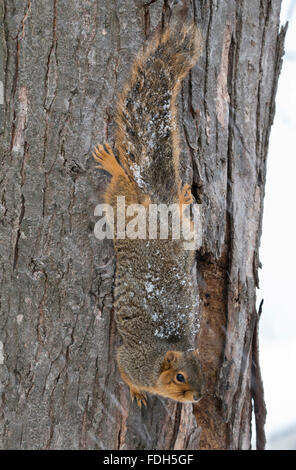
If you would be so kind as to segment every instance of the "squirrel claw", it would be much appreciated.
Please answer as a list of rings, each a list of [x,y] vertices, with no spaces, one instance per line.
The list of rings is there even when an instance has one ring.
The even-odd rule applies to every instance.
[[[190,204],[193,202],[193,198],[191,193],[190,186],[189,184],[185,184],[180,195],[180,204],[185,204],[183,205]]]
[[[147,406],[147,398],[146,394],[139,391],[131,390],[131,396],[132,400],[136,399],[137,403],[137,405],[141,408],[143,404],[146,408]]]
[[[182,190],[180,198],[181,202],[181,203],[186,204],[191,204],[193,200],[192,194],[191,193],[190,186],[189,184],[185,184]]]
[[[100,144],[95,147],[93,154],[92,152],[93,158],[100,164],[95,168],[100,168],[106,171],[112,176],[120,175],[124,175],[124,171],[117,161],[115,156],[111,147],[108,143],[105,143],[104,146]]]
[[[107,158],[115,158],[113,151],[110,145],[106,143],[107,144],[104,144],[107,150],[107,152],[104,147],[104,146],[100,144],[95,147],[93,154],[94,159],[97,161],[102,162]]]

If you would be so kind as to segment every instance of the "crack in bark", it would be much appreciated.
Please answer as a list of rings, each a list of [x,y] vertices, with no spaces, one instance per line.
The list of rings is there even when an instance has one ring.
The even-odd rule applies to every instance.
[[[236,420],[239,424],[238,423],[237,427],[240,431],[241,427],[240,424],[242,417],[242,412],[245,399],[245,394],[242,394],[242,390],[246,389],[247,382],[250,378],[250,374],[247,369],[252,361],[252,343],[254,334],[254,330],[256,322],[256,317],[250,313],[243,341],[243,350],[241,362],[240,366],[239,377],[236,392],[233,399],[231,422],[235,423]],[[240,434],[242,433],[235,433],[231,440],[231,445],[233,449],[239,448]]]
[[[228,106],[230,101],[228,90],[228,78],[229,56],[229,51],[232,38],[232,29],[230,25],[231,24],[227,24],[224,33],[223,46],[222,50],[220,70],[219,74],[217,78],[217,89],[216,108],[217,118],[219,122],[224,129],[225,126],[225,121],[227,113]]]
[[[144,5],[144,35],[146,40],[149,36],[150,32],[150,15],[149,6],[151,3]]]
[[[47,296],[48,284],[48,278],[47,274],[44,270],[43,273],[45,277],[44,287],[44,291],[41,300],[39,304],[38,310],[39,314],[36,331],[37,333],[37,337],[39,344],[44,344],[45,336],[46,338],[45,320],[44,313],[44,307]],[[38,355],[38,350],[37,353]]]
[[[258,158],[261,154],[261,161],[263,156],[260,148],[260,144],[262,144],[261,132],[259,131],[264,131],[261,126],[261,89],[263,69],[262,65],[263,63],[263,56],[266,43],[265,39],[266,35],[267,26],[269,21],[270,9],[271,5],[269,0],[268,5],[267,12],[265,12],[265,7],[261,0],[260,4],[261,14],[261,21],[264,17],[264,24],[262,32],[261,45],[259,63],[259,77],[257,97],[256,125],[256,151]]]
[[[57,58],[57,36],[56,32],[57,16],[57,4],[58,0],[53,0],[53,14],[52,37],[52,43],[49,52],[47,62],[47,68],[45,78],[45,93],[44,106],[45,110],[49,113],[51,109],[52,104],[56,96],[57,90],[56,82],[57,80],[56,74],[57,74],[58,59]],[[53,93],[51,97],[48,96],[49,92],[50,77],[51,69],[52,69],[55,76],[54,85],[54,89]]]
[[[12,91],[11,93],[12,97],[12,101],[14,101],[17,87],[18,75],[19,66],[20,58],[20,42],[17,37],[16,39],[16,43],[15,64],[15,68],[14,75],[12,83]],[[12,151],[14,143],[16,130],[16,123],[15,125],[16,117],[16,113],[14,109],[13,111],[13,117],[11,131],[11,141],[10,145],[11,161],[12,164]]]
[[[175,444],[178,436],[180,425],[182,409],[182,404],[177,402],[175,410],[175,414],[171,439],[169,447],[169,449],[173,449],[175,448]]]
[[[4,94],[7,87],[8,69],[9,61],[10,57],[9,52],[9,48],[7,47],[9,39],[9,30],[7,20],[7,10],[6,1],[3,1],[3,23],[4,37],[4,42],[3,46],[5,59],[4,76],[4,82],[5,80],[4,87]],[[3,101],[6,103],[6,100]]]
[[[51,392],[49,400],[49,417],[50,421],[49,436],[46,443],[45,444],[45,449],[50,449],[51,444],[54,432],[54,394],[57,383],[57,381],[56,381]]]
[[[87,420],[88,411],[89,395],[87,395],[86,402],[83,414],[82,422],[82,426],[80,442],[80,449],[87,449],[87,426],[88,418]]]
[[[234,69],[234,57],[235,51],[233,35],[232,34],[229,48],[228,69],[228,92],[230,99],[230,115],[228,125],[227,161],[227,177],[226,200],[226,219],[225,240],[225,244],[227,252],[227,262],[225,269],[228,274],[226,278],[226,298],[229,298],[229,287],[230,282],[229,275],[231,264],[231,258],[233,250],[233,239],[232,235],[233,229],[233,220],[232,216],[233,212],[232,203],[232,153],[233,137],[231,123],[232,106],[231,105],[234,98],[232,89]],[[217,395],[222,401],[222,406],[225,422],[229,421],[229,409],[230,403],[226,403],[230,400],[226,398],[229,394],[229,387],[230,389],[229,379],[230,369],[233,365],[232,361],[226,357],[226,352],[227,336],[226,338],[224,348],[224,358],[219,373],[219,377],[217,385]],[[226,331],[227,333],[229,318],[228,301],[227,299],[226,316],[227,320],[226,325]]]
[[[251,390],[251,394],[254,404],[254,409],[256,429],[256,450],[265,450],[266,439],[264,427],[265,427],[266,417],[267,412],[264,397],[264,390],[263,383],[260,366],[259,355],[259,323],[262,311],[263,299],[260,304],[259,310],[256,316],[256,321],[252,340],[252,371]]]
[[[210,3],[210,8],[208,24],[207,26],[206,37],[204,41],[205,66],[204,75],[203,99],[204,107],[204,115],[206,119],[208,119],[209,113],[207,101],[207,97],[208,83],[209,78],[210,56],[210,51],[208,46],[210,42],[209,38],[213,20],[213,2]],[[206,136],[207,142],[208,144],[208,135],[206,131]]]
[[[21,198],[21,206],[19,218],[18,222],[18,226],[15,244],[14,246],[13,269],[14,270],[16,270],[18,261],[18,256],[19,248],[18,248],[20,236],[21,234],[20,228],[25,212],[25,199],[22,193]]]
[[[25,14],[21,22],[22,28],[22,39],[24,39],[25,35],[25,23],[31,11],[31,0],[27,0],[27,9]]]

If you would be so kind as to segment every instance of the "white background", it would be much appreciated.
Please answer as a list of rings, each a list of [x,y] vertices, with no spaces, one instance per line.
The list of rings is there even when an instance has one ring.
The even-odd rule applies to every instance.
[[[258,305],[262,297],[264,300],[263,311],[260,324],[260,355],[266,402],[268,413],[266,427],[268,447],[276,448],[278,435],[294,434],[284,448],[296,448],[296,306],[296,257],[295,253],[296,235],[295,209],[296,195],[296,6],[296,0],[283,0],[281,20],[282,25],[289,19],[289,25],[285,45],[286,52],[279,82],[275,120],[271,133],[267,169],[266,194],[264,204],[263,232],[261,241],[260,256],[263,268],[260,272],[260,288],[257,292]]]

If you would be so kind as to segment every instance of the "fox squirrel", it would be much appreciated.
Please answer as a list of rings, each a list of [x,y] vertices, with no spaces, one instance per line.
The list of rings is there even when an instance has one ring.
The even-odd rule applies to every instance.
[[[196,402],[202,397],[203,379],[198,355],[193,346],[196,333],[195,320],[196,299],[191,271],[195,256],[194,251],[185,250],[183,240],[167,239],[121,239],[114,236],[114,245],[116,260],[116,274],[114,296],[114,305],[117,327],[123,341],[117,352],[117,361],[122,378],[130,388],[131,397],[136,399],[139,406],[146,405],[146,392],[166,397],[182,402]],[[131,76],[121,95],[116,114],[117,129],[116,138],[117,160],[109,144],[97,146],[93,155],[99,166],[112,176],[104,195],[104,202],[112,206],[116,212],[117,196],[125,196],[126,206],[137,203],[147,207],[151,204],[175,204],[188,205],[192,200],[189,184],[182,186],[179,171],[180,146],[177,119],[176,99],[183,79],[200,56],[202,42],[200,32],[194,24],[188,24],[178,29],[167,26],[165,31],[156,33],[144,53],[138,56],[133,66]],[[180,208],[180,218],[184,214]]]

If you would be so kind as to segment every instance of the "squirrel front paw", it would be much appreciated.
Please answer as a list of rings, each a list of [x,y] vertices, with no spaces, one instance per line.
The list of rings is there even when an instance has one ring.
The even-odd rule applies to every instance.
[[[134,388],[130,388],[131,399],[133,400],[136,399],[137,403],[140,408],[141,408],[143,404],[146,408],[147,404],[147,395],[139,390]]]
[[[111,147],[107,142],[105,146],[107,150],[106,151],[103,145],[99,145],[95,148],[93,154],[93,158],[100,164],[96,167],[103,169],[109,173],[110,175],[115,177],[121,175],[126,176],[123,169],[120,165],[116,159]]]

